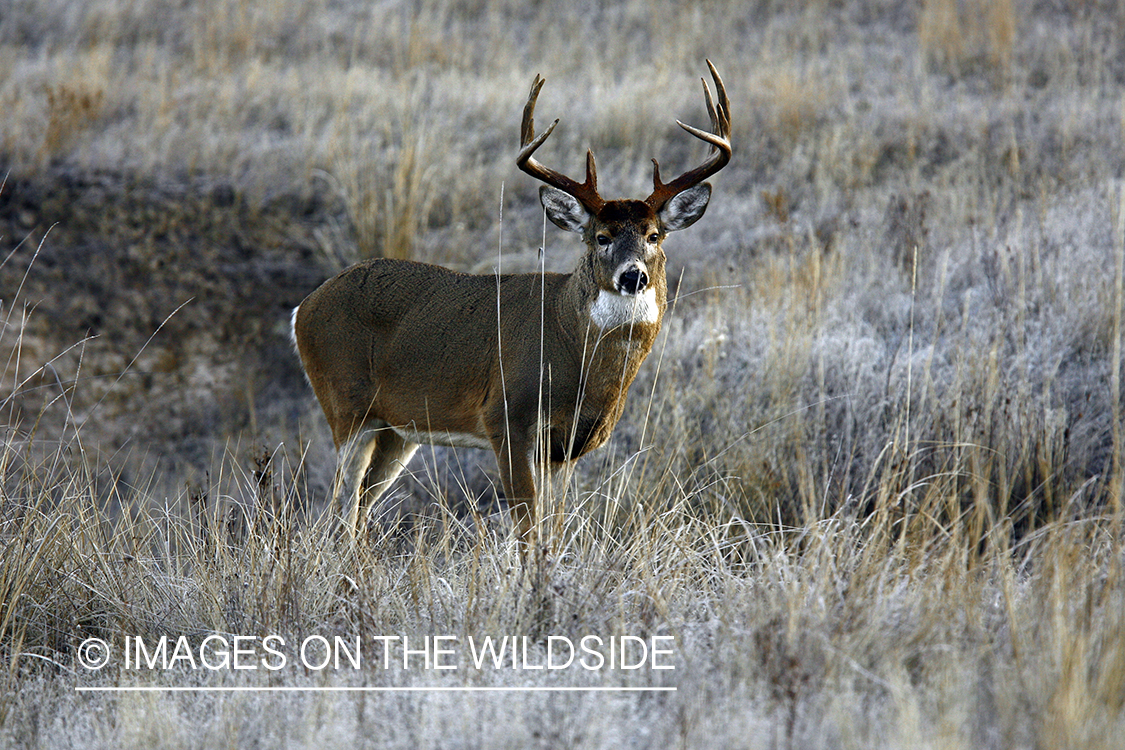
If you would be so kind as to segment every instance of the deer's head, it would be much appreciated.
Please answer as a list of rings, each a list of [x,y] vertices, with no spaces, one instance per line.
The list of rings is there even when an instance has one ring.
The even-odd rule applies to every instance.
[[[544,166],[532,157],[558,123],[557,119],[539,136],[534,133],[534,108],[544,80],[537,75],[524,110],[521,131],[521,151],[516,161],[519,168],[547,184],[540,188],[540,198],[549,219],[560,228],[581,234],[587,247],[587,257],[600,290],[610,294],[636,296],[665,283],[663,241],[667,234],[690,226],[705,214],[712,188],[704,180],[724,167],[731,158],[729,101],[721,79],[713,65],[707,61],[719,95],[717,107],[705,80],[704,90],[713,132],[703,131],[679,122],[682,128],[711,145],[712,151],[703,163],[666,184],[661,181],[658,162],[654,159],[653,192],[644,200],[603,200],[598,191],[595,159],[591,151],[587,152],[585,181],[581,183]]]

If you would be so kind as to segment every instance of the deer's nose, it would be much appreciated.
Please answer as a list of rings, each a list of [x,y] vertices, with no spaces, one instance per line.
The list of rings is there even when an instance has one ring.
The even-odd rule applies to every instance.
[[[649,282],[649,278],[647,274],[643,269],[634,267],[624,272],[619,276],[618,283],[618,288],[621,293],[634,295],[639,293],[645,289]]]

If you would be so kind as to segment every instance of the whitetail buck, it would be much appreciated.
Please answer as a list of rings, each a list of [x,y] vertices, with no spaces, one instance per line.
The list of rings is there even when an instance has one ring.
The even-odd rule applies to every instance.
[[[534,522],[535,468],[542,461],[552,472],[604,443],[621,415],[627,391],[658,333],[667,302],[663,241],[667,233],[688,227],[704,214],[712,190],[704,180],[724,167],[731,157],[729,102],[720,76],[708,60],[718,97],[717,107],[705,80],[704,89],[713,133],[678,123],[688,132],[712,146],[703,164],[664,184],[654,158],[654,191],[644,200],[604,200],[598,193],[593,152],[587,153],[585,182],[579,183],[540,164],[532,157],[559,121],[536,137],[532,117],[543,79],[537,75],[523,112],[518,168],[544,182],[539,195],[547,216],[560,228],[581,234],[587,249],[571,274],[468,275],[417,262],[377,259],[354,265],[315,290],[292,312],[293,335],[303,366],[330,425],[338,455],[334,506],[349,533],[357,533],[370,506],[388,488],[421,443],[491,449],[497,458],[503,488],[519,538],[529,542]]]

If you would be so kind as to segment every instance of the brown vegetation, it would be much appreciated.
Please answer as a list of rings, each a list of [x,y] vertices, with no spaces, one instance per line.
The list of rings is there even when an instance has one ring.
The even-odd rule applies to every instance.
[[[51,746],[368,745],[394,747],[1111,747],[1125,731],[1125,581],[1122,577],[1122,330],[1125,299],[1124,17],[1119,3],[876,2],[536,4],[497,2],[43,2],[24,0],[0,14],[0,242],[0,745]],[[519,104],[535,72],[550,79],[541,108],[566,115],[543,157],[572,173],[571,157],[593,147],[606,193],[644,195],[652,155],[670,172],[697,161],[672,118],[702,126],[695,79],[706,56],[722,70],[733,103],[734,159],[718,178],[706,221],[667,242],[672,307],[610,444],[585,459],[551,503],[555,552],[538,565],[519,566],[484,457],[468,451],[421,451],[356,554],[338,554],[315,521],[332,473],[331,442],[285,338],[285,311],[336,268],[365,254],[404,255],[476,272],[535,270],[540,243],[550,270],[572,266],[573,246],[544,228],[533,185],[515,169]],[[234,672],[83,670],[75,659],[83,638],[275,634],[529,636],[540,655],[548,636],[676,635],[676,671],[602,674],[477,671]],[[252,686],[634,685],[679,688],[652,694],[85,694],[76,685]]]

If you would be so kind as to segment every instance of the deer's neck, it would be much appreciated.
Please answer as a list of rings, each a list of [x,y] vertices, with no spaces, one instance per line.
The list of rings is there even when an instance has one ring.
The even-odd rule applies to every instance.
[[[662,284],[654,283],[638,295],[626,295],[600,288],[588,263],[582,263],[569,277],[559,297],[559,318],[565,327],[584,340],[590,333],[606,338],[629,340],[643,339],[648,332],[635,330],[651,328],[652,338],[659,330],[666,301],[666,291]]]
[[[592,271],[581,265],[568,280],[559,298],[558,320],[570,339],[577,360],[581,361],[587,387],[595,391],[606,389],[617,394],[627,389],[652,347],[659,330],[666,301],[666,291],[657,283],[638,295],[624,295],[600,289],[594,280]],[[607,393],[606,397],[613,399],[614,395]]]

